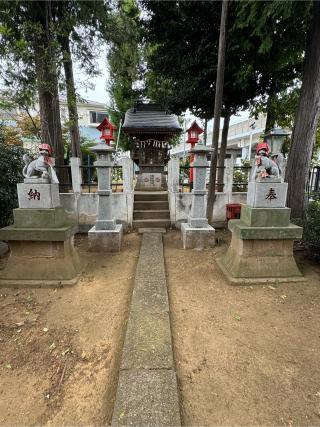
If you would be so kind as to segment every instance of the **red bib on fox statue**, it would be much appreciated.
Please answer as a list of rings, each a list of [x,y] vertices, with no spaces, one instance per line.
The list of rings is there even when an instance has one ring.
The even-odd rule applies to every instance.
[[[270,148],[267,142],[263,141],[263,142],[258,143],[256,149],[256,154],[259,155],[263,154],[262,151],[264,152],[264,155],[269,156],[270,152]]]

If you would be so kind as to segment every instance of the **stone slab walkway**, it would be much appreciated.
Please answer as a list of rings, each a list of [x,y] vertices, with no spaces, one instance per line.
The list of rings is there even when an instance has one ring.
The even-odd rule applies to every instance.
[[[181,426],[180,416],[176,376],[173,358],[165,269],[163,252],[162,233],[149,232],[144,233],[135,278],[134,289],[123,352],[116,400],[112,423],[113,426]]]

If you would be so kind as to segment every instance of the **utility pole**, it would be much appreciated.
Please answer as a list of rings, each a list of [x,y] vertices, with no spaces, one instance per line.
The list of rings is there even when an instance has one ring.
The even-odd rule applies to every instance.
[[[207,208],[207,212],[206,212],[209,224],[212,223],[213,208],[215,199],[216,179],[218,152],[219,131],[223,97],[224,74],[225,66],[226,42],[226,28],[228,9],[228,0],[223,0],[222,3],[221,20],[220,29],[219,44],[218,57],[217,72],[215,96],[214,109],[214,120],[212,142],[213,151],[211,157],[210,174],[208,195]]]

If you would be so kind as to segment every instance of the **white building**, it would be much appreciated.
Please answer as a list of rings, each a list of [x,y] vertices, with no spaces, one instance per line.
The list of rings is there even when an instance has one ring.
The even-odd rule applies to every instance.
[[[249,118],[249,115],[242,117],[235,117],[231,118],[229,127],[227,147],[227,153],[231,154],[240,159],[249,158],[249,153],[251,150],[251,157],[256,144],[259,140],[260,137],[264,132],[266,120],[266,115],[260,114],[257,120]],[[182,142],[171,150],[171,153],[182,157],[187,154],[190,149],[190,144]],[[207,138],[207,145],[211,145],[212,137],[212,124],[208,126],[209,128]],[[219,135],[219,145],[220,147],[223,122],[223,120],[222,122]],[[186,133],[183,138],[186,140]]]

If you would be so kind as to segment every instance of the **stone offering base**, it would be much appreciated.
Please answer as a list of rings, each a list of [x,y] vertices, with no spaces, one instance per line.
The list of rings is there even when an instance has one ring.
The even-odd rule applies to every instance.
[[[181,235],[183,243],[183,249],[196,249],[201,250],[207,248],[211,248],[215,246],[215,229],[209,225],[203,228],[196,228],[192,227],[187,223],[181,223]]]
[[[94,226],[90,229],[88,233],[89,251],[93,251],[101,252],[99,251],[108,252],[117,252],[121,250],[121,246],[123,234],[123,224],[117,224],[114,230],[96,230],[96,227]]]
[[[241,212],[241,220],[229,220],[228,227],[232,233],[232,238],[231,243],[225,255],[217,260],[217,262],[229,281],[233,284],[253,284],[300,281],[305,281],[297,266],[293,256],[293,241],[302,237],[302,228],[290,223],[289,221],[290,213],[290,209],[286,208],[267,209],[259,208],[254,208],[244,205]],[[268,226],[263,226],[263,224],[268,224]]]
[[[78,280],[81,269],[80,262],[73,241],[74,234],[77,232],[78,226],[68,223],[69,221],[64,210],[60,208],[54,209],[14,209],[14,224],[0,230],[0,240],[8,241],[11,253],[4,269],[0,271],[0,286],[25,287],[33,286],[42,287],[66,285],[74,285]]]

